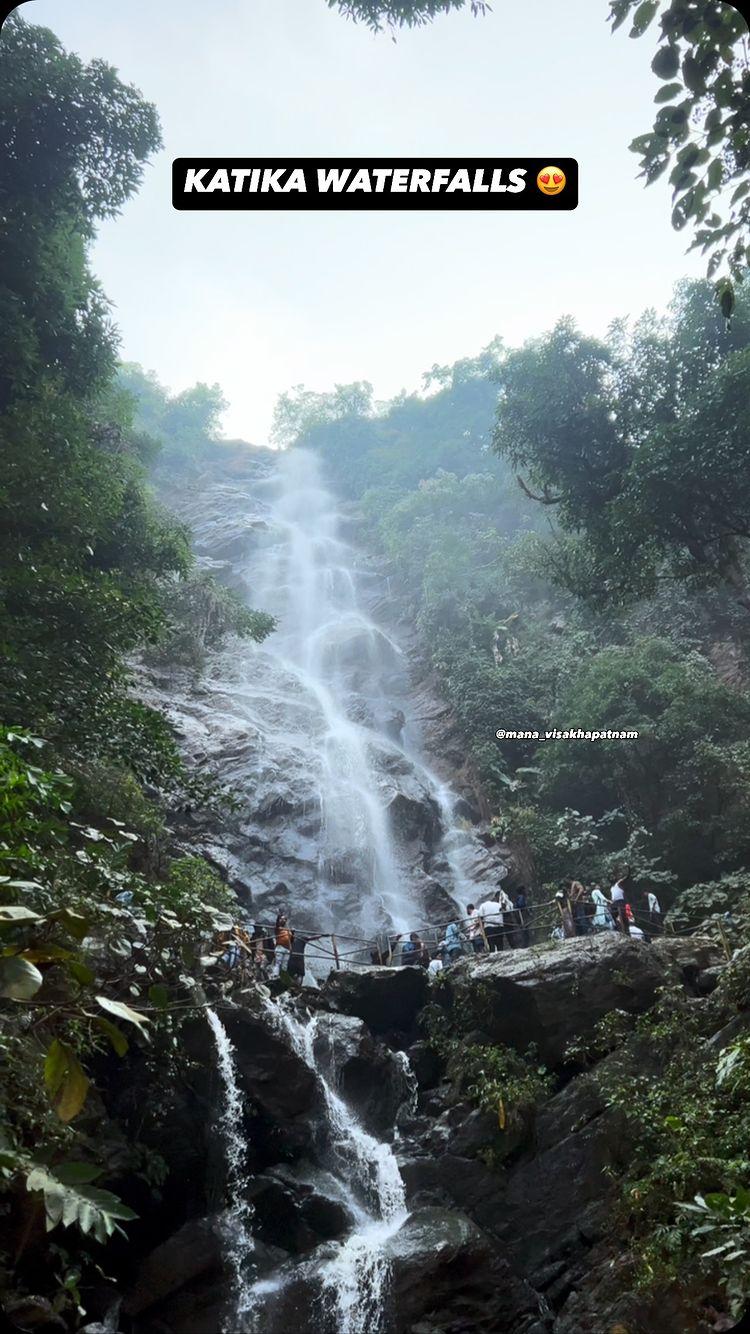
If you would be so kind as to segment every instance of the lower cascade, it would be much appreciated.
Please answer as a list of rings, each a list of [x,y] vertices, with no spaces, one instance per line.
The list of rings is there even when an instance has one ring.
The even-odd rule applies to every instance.
[[[224,1326],[226,1334],[238,1328],[249,1328],[245,1321],[251,1310],[249,1272],[254,1244],[251,1229],[252,1210],[247,1198],[247,1147],[242,1128],[244,1100],[238,1081],[232,1044],[219,1017],[213,1008],[207,1007],[206,1017],[216,1045],[217,1063],[222,1085],[219,1124],[226,1165],[226,1192],[229,1204],[222,1226],[225,1259],[231,1274],[233,1293],[232,1310],[228,1313]]]
[[[397,1232],[407,1217],[405,1189],[391,1145],[370,1135],[335,1088],[335,1068],[328,1073],[316,1050],[316,1038],[323,1037],[325,1046],[325,1016],[314,1014],[301,1019],[288,1006],[269,1003],[270,1019],[283,1029],[294,1049],[314,1074],[322,1095],[325,1124],[324,1156],[340,1185],[355,1223],[352,1231],[321,1266],[320,1327],[335,1329],[342,1334],[362,1334],[383,1329],[387,1305],[390,1265],[383,1244]]]

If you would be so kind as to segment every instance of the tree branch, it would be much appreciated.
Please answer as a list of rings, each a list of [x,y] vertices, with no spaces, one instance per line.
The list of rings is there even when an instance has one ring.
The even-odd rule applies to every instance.
[[[532,492],[521,476],[517,474],[516,479],[523,492],[531,499],[545,505],[550,505],[559,503],[563,500],[563,495],[551,496],[547,487],[543,487],[543,495],[538,495]]]

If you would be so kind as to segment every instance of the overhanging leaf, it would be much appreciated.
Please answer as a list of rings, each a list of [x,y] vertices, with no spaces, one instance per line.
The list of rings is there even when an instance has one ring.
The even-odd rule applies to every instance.
[[[92,970],[85,964],[79,960],[73,959],[68,963],[68,970],[77,982],[82,986],[92,986],[95,980],[95,976]]]
[[[168,992],[166,987],[162,984],[157,983],[149,987],[148,996],[152,1003],[160,1009],[166,1008],[168,1001]]]
[[[5,925],[12,925],[35,921],[40,921],[44,919],[38,914],[24,905],[0,905],[0,926]]]
[[[31,1000],[42,985],[43,979],[42,975],[33,963],[19,956],[13,956],[0,959],[0,997],[8,999],[21,1000]]]
[[[135,1219],[138,1215],[110,1192],[89,1184],[99,1172],[86,1164],[65,1164],[54,1170],[36,1166],[27,1176],[26,1185],[29,1192],[43,1192],[45,1206],[47,1232],[62,1222],[64,1227],[76,1223],[83,1234],[92,1233],[101,1244],[116,1231],[123,1232],[116,1220],[127,1221]]]
[[[144,1026],[150,1023],[148,1017],[132,1009],[125,1003],[100,995],[96,997],[97,1003],[105,1010],[118,1018],[134,1024],[145,1034]]]
[[[103,1017],[97,1017],[96,1023],[100,1030],[105,1033],[117,1055],[121,1057],[125,1056],[128,1050],[129,1046],[128,1040],[117,1026]]]
[[[44,1079],[53,1104],[61,1120],[67,1123],[78,1115],[86,1100],[90,1083],[73,1050],[66,1044],[54,1038],[47,1052],[44,1069]]]

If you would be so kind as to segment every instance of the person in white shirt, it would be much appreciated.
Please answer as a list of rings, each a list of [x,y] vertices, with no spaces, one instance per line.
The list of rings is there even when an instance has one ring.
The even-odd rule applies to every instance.
[[[482,919],[480,914],[473,902],[466,905],[467,916],[466,931],[470,946],[475,953],[479,953],[484,952],[485,948],[484,939],[481,928]]]
[[[624,934],[629,935],[630,932],[626,909],[626,897],[623,882],[630,876],[627,869],[624,874],[612,885],[610,892],[613,916],[618,929]]]
[[[592,923],[593,931],[614,930],[614,923],[606,897],[602,891],[598,886],[593,886],[591,893],[592,902],[595,906],[595,911]]]
[[[487,900],[480,905],[478,911],[483,920],[490,951],[497,951],[503,949],[503,939],[506,934],[505,914],[513,911],[512,902],[504,891],[500,889],[493,898]]]
[[[659,901],[654,892],[647,892],[647,905],[649,924],[651,934],[660,934],[662,930],[662,914]]]

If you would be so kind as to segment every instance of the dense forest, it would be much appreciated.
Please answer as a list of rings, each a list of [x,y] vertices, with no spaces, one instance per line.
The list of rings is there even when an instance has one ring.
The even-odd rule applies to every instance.
[[[427,393],[373,407],[369,385],[339,386],[327,396],[296,389],[280,399],[276,419],[277,438],[313,445],[364,510],[372,537],[387,555],[398,593],[416,619],[421,643],[461,726],[476,782],[491,802],[498,835],[529,844],[539,884],[564,876],[601,879],[628,862],[639,880],[664,886],[667,902],[701,881],[700,898],[729,909],[743,903],[748,856],[747,819],[747,497],[744,491],[750,373],[748,293],[740,289],[736,314],[728,328],[709,284],[684,283],[664,319],[649,311],[632,324],[616,321],[604,342],[585,337],[569,319],[518,350],[505,350],[499,338],[479,356],[425,375]],[[544,742],[546,729],[638,729],[638,745],[619,740]],[[495,741],[498,727],[543,737]]]
[[[0,1280],[9,1328],[80,1328],[96,1307],[96,1286],[128,1270],[128,1244],[157,1239],[153,1217],[170,1194],[163,1130],[184,1057],[182,1033],[199,985],[214,994],[203,965],[204,942],[240,913],[225,876],[174,838],[175,813],[198,809],[219,821],[235,799],[215,774],[188,766],[166,716],[138,696],[135,664],[170,663],[198,677],[210,656],[235,635],[260,645],[274,630],[274,607],[252,608],[193,561],[190,531],[160,503],[175,478],[190,485],[242,444],[221,440],[222,388],[203,383],[173,395],[151,373],[119,360],[117,329],[87,256],[98,223],[123,209],[161,143],[156,109],[101,59],[85,65],[50,33],[15,14],[3,27],[0,49],[0,207],[7,236],[0,260],[0,604],[0,946],[2,1093],[0,1097]],[[478,355],[427,371],[421,392],[378,403],[368,382],[289,391],[277,403],[273,444],[317,450],[332,485],[360,515],[362,540],[389,574],[395,616],[414,620],[422,666],[454,717],[469,785],[493,840],[514,849],[541,901],[565,878],[606,883],[627,863],[640,894],[655,888],[677,933],[720,916],[733,956],[727,994],[735,1011],[747,1011],[750,865],[750,491],[750,287],[744,276],[748,128],[740,129],[746,75],[720,67],[738,32],[731,6],[712,27],[713,5],[685,28],[684,5],[672,4],[653,67],[665,83],[654,133],[635,142],[648,181],[671,166],[678,210],[711,260],[708,280],[678,284],[669,312],[618,321],[598,340],[567,319],[517,349],[497,338]],[[738,1317],[748,1296],[750,1040],[741,1028],[711,1064],[695,1054],[727,1014],[696,1014],[666,995],[638,1032],[656,1065],[652,1080],[609,1068],[608,1103],[625,1116],[635,1150],[618,1178],[617,1244],[638,1257],[638,1283],[656,1292],[677,1282],[697,1300],[708,1293]],[[547,1096],[550,1078],[519,1069],[498,1051],[473,1083],[479,1106]],[[420,5],[336,2],[341,13],[380,28],[460,8],[459,0]],[[572,1058],[584,1067],[622,1041],[617,1011]],[[539,740],[551,728],[638,729],[638,740]],[[658,7],[615,0],[612,18],[644,33]],[[697,106],[706,120],[707,146],[695,149],[687,121]],[[727,221],[715,199],[720,182],[735,188]]]

